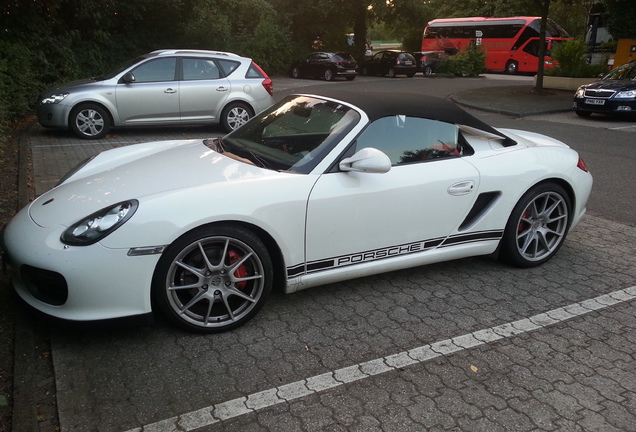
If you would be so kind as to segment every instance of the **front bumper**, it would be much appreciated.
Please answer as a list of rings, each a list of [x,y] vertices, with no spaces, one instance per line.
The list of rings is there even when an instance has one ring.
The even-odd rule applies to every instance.
[[[36,112],[39,124],[44,127],[51,128],[58,128],[63,129],[68,128],[68,120],[70,115],[70,111],[72,107],[63,103],[58,103],[56,104],[38,104],[36,108]]]
[[[636,114],[636,100],[632,99],[605,99],[583,98],[574,98],[573,105],[574,110],[585,112],[607,114]]]
[[[26,207],[6,227],[3,237],[4,249],[3,260],[8,259],[12,268],[14,287],[19,296],[30,306],[48,315],[66,320],[81,321],[102,320],[147,314],[151,312],[151,283],[154,270],[160,255],[128,256],[128,249],[109,249],[97,243],[89,246],[75,247],[62,244],[59,239],[64,227],[57,229],[45,229],[33,224]]]

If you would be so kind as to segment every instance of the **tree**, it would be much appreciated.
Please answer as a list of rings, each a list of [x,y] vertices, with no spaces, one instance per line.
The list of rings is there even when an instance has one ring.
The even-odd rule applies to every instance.
[[[605,0],[606,22],[610,34],[616,39],[631,39],[636,38],[636,1],[632,0]]]

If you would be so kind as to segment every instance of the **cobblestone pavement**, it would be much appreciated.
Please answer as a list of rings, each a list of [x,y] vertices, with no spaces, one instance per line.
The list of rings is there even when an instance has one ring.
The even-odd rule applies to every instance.
[[[150,327],[105,331],[54,330],[53,339],[59,415],[63,431],[116,430],[155,431],[191,430],[222,431],[396,431],[441,430],[516,431],[636,431],[636,377],[634,373],[636,332],[636,258],[631,252],[636,241],[636,231],[590,216],[574,231],[556,258],[538,269],[516,270],[485,258],[467,259],[335,284],[287,296],[274,296],[255,320],[233,332],[210,336],[185,334],[162,322]],[[614,296],[625,301],[595,310],[593,298],[627,288]]]
[[[184,333],[160,319],[154,325],[120,329],[79,326],[51,328],[51,345],[61,431],[366,431],[636,431],[636,254],[636,228],[587,214],[554,259],[537,269],[514,269],[487,258],[473,258],[432,265],[324,286],[289,295],[273,294],[259,315],[245,326],[228,333],[206,336]],[[122,130],[99,142],[84,146],[67,134],[34,130],[32,143],[37,193],[47,189],[78,161],[104,149],[136,143],[139,132]],[[178,130],[162,129],[143,134],[145,140],[208,137],[221,132],[214,128],[182,128]]]

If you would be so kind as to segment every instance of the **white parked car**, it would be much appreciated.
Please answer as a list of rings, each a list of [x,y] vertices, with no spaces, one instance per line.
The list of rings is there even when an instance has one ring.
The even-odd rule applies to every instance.
[[[250,59],[231,53],[200,50],[159,50],[134,58],[103,75],[61,85],[47,90],[40,95],[37,110],[38,121],[42,126],[50,128],[70,129],[81,139],[99,139],[105,136],[112,127],[220,124],[228,132],[240,126],[257,113],[274,104],[272,81],[262,69]]]
[[[500,258],[516,266],[533,267],[550,259],[564,243],[567,234],[583,217],[593,181],[578,153],[559,141],[535,133],[489,127],[448,101],[414,95],[379,93],[348,94],[338,91],[339,98],[311,95],[291,95],[221,139],[151,142],[103,152],[69,174],[56,187],[39,197],[16,215],[4,231],[5,257],[14,267],[16,292],[30,305],[47,314],[69,320],[99,320],[152,313],[155,304],[177,324],[194,331],[213,332],[224,331],[245,323],[257,313],[274,287],[290,292],[328,283],[447,260],[497,253]]]

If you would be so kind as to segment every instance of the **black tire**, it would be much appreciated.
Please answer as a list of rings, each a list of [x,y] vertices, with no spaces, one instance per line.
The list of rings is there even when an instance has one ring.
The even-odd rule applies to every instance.
[[[69,124],[70,128],[77,137],[84,139],[94,140],[103,138],[109,132],[111,125],[110,117],[106,109],[96,104],[83,104],[74,108],[71,112],[69,120]]]
[[[254,112],[250,106],[244,103],[238,102],[233,102],[224,108],[221,115],[221,123],[223,128],[228,132],[230,132],[241,126],[251,119],[254,115]]]
[[[590,117],[592,113],[587,111],[585,111],[575,110],[576,115],[583,118]]]
[[[244,324],[256,315],[265,302],[271,291],[273,278],[273,267],[268,251],[260,239],[253,232],[238,226],[220,225],[202,227],[183,235],[167,248],[158,262],[153,278],[152,293],[155,302],[166,316],[179,327],[192,331],[204,333],[216,333],[230,330]]]
[[[407,78],[413,78],[415,74],[407,74]]]
[[[395,78],[397,74],[396,73],[394,69],[395,68],[390,68],[387,73],[387,76],[390,78]]]
[[[301,77],[301,75],[299,67],[293,67],[290,73],[291,77],[297,79]]]
[[[538,266],[549,260],[560,248],[564,242],[571,223],[571,208],[570,199],[566,191],[559,184],[549,183],[544,183],[535,186],[525,193],[514,208],[507,223],[501,245],[499,258],[515,266],[525,268]]]
[[[360,74],[365,76],[368,75],[368,71],[366,67],[363,67],[362,69],[361,67]]]
[[[505,69],[505,71],[507,74],[514,75],[518,73],[518,62],[511,60],[507,62]]]
[[[352,81],[357,77],[353,76],[346,76],[346,80],[351,81]]]
[[[325,69],[324,73],[323,74],[323,78],[327,81],[332,81],[335,79],[335,75],[336,75],[332,69]]]

